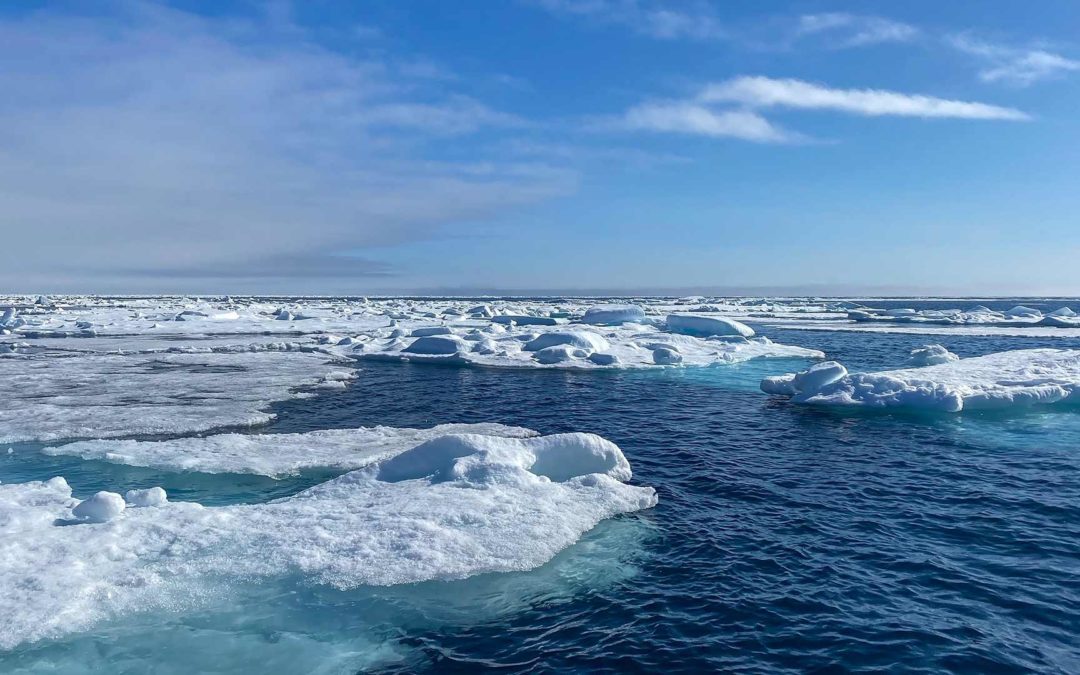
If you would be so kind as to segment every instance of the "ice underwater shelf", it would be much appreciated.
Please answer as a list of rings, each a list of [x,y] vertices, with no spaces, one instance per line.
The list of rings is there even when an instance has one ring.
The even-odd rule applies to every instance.
[[[814,405],[883,408],[895,407],[952,412],[964,410],[1014,409],[1045,405],[1080,403],[1080,350],[1029,349],[1002,352],[966,359],[951,359],[937,352],[938,364],[923,367],[867,373],[849,373],[843,365],[832,361],[819,363],[802,372],[766,378],[761,383],[761,389],[767,393],[787,396],[794,402]]]

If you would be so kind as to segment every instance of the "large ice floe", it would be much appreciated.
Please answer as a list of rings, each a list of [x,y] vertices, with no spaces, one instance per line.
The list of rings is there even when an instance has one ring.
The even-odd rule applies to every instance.
[[[736,321],[720,316],[672,314],[665,317],[647,318],[640,306],[633,305],[600,305],[587,308],[577,322],[567,323],[562,317],[547,326],[520,320],[522,315],[504,315],[507,321],[482,324],[459,322],[432,328],[418,328],[406,334],[399,328],[389,329],[381,335],[360,337],[349,342],[349,351],[359,358],[499,367],[592,369],[601,368],[637,368],[655,366],[700,366],[740,362],[761,357],[824,358],[820,351],[774,343],[766,337],[756,337],[753,329]]]
[[[320,353],[261,351],[217,353],[160,353],[125,355],[98,353],[40,353],[0,357],[0,382],[4,383],[4,403],[0,408],[0,442],[198,432],[228,426],[246,426],[264,423],[273,418],[266,408],[272,402],[305,395],[303,390],[341,388],[355,376],[352,363]]]
[[[458,579],[484,573],[527,570],[540,566],[606,518],[651,507],[657,502],[654,489],[629,485],[630,466],[617,446],[595,435],[571,434],[525,438],[459,434],[440,436],[295,495],[265,504],[212,507],[169,501],[163,493],[129,492],[127,499],[106,491],[80,502],[63,479],[0,486],[0,640],[0,649],[85,629],[104,621],[139,613],[196,609],[222,584],[256,582],[259,578],[294,579],[295,583],[340,588]]]
[[[967,410],[1007,409],[1056,404],[1080,404],[1080,350],[1029,349],[1004,352],[966,359],[948,360],[922,367],[867,373],[850,373],[840,364],[832,361],[816,364],[806,371],[763,379],[760,387],[767,393],[788,396],[793,402],[818,405],[882,408],[895,407],[952,412]]]
[[[360,468],[380,459],[392,456],[421,443],[448,434],[479,434],[512,438],[536,437],[536,431],[497,424],[445,424],[426,429],[397,428],[385,426],[321,430],[303,433],[263,434],[222,433],[201,437],[149,441],[108,439],[81,441],[43,448],[44,454],[72,456],[93,460],[172,471],[216,473],[258,474],[275,478],[315,469],[350,470]]]

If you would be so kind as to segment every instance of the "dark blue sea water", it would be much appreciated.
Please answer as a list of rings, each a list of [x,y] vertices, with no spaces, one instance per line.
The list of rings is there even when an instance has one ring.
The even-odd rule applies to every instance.
[[[757,391],[759,377],[797,368],[804,362],[759,361],[737,366],[640,372],[570,373],[367,363],[349,390],[279,405],[269,433],[367,425],[424,426],[446,422],[494,421],[531,427],[544,433],[589,430],[619,443],[630,460],[638,483],[655,486],[661,501],[652,510],[606,522],[548,565],[532,572],[345,593],[291,583],[250,589],[236,602],[200,614],[133,618],[75,638],[24,647],[6,658],[10,669],[61,672],[97,666],[119,672],[245,672],[355,672],[360,670],[466,672],[488,669],[510,672],[846,672],[1080,672],[1080,411],[941,415],[837,412],[793,406]],[[282,481],[248,477],[176,474],[36,455],[28,445],[0,461],[0,481],[66,476],[78,495],[105,488],[164,485],[173,498],[228,503],[271,499],[325,479],[317,475]],[[936,341],[963,356],[1037,346],[1080,347],[1080,339],[873,334],[765,329],[777,341],[822,349],[854,370],[902,367],[911,348]]]

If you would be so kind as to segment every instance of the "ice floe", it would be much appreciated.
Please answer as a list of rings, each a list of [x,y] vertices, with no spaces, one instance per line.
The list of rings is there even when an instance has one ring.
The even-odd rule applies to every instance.
[[[115,355],[111,354],[32,354],[0,359],[0,379],[4,384],[4,405],[0,407],[0,442],[109,437],[142,434],[174,434],[205,431],[221,427],[262,424],[273,418],[266,409],[270,403],[304,395],[303,390],[318,387],[339,387],[354,376],[353,365],[325,354],[300,352],[246,351],[221,353]]]
[[[820,363],[801,373],[765,378],[760,387],[767,393],[789,396],[793,402],[819,405],[875,407],[898,407],[955,412],[970,410],[1021,408],[1032,406],[1080,402],[1080,350],[1029,349],[1003,352],[967,359],[951,360],[923,367],[868,373],[848,373],[840,364],[833,362]]]
[[[280,477],[314,469],[353,470],[396,454],[431,439],[449,434],[480,434],[511,438],[525,438],[538,435],[532,430],[496,424],[445,424],[426,429],[397,428],[384,426],[320,430],[305,433],[263,434],[224,433],[195,438],[185,438],[155,441],[117,440],[90,440],[43,448],[44,454],[72,456],[93,460],[172,471],[251,474]]]
[[[369,467],[348,473],[290,497],[263,504],[214,507],[162,500],[152,508],[125,508],[118,494],[103,499],[109,506],[80,521],[76,516],[99,497],[79,502],[64,479],[0,486],[0,640],[0,649],[90,628],[100,622],[137,613],[184,610],[206,601],[216,583],[251,583],[261,578],[288,579],[297,584],[348,588],[464,578],[483,573],[529,570],[544,564],[602,520],[653,506],[657,496],[652,488],[629,485],[630,467],[617,445],[586,433],[533,438],[497,438],[479,435],[453,435],[436,438]]]

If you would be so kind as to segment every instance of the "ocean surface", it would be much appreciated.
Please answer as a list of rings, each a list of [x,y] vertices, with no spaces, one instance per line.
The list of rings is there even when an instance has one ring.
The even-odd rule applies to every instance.
[[[657,488],[660,504],[651,510],[606,521],[541,569],[455,581],[344,591],[307,586],[290,579],[229,589],[197,611],[166,611],[128,617],[58,640],[27,644],[0,656],[0,672],[231,672],[289,673],[530,671],[535,672],[1080,672],[1080,411],[943,414],[822,410],[796,406],[758,391],[760,377],[804,368],[806,361],[758,360],[735,366],[616,372],[491,369],[365,362],[349,389],[276,405],[277,419],[260,432],[275,433],[368,425],[425,426],[447,422],[500,422],[548,432],[594,431],[620,445],[633,466],[635,482]],[[80,498],[102,489],[164,486],[172,500],[196,500],[208,505],[267,501],[327,480],[327,472],[279,480],[252,476],[181,474],[42,455],[28,442],[0,455],[0,482],[20,482],[64,475]],[[1080,347],[1080,339],[859,333],[770,329],[760,331],[778,342],[823,350],[853,371],[902,367],[913,347],[937,342],[963,357],[1030,347]]]

